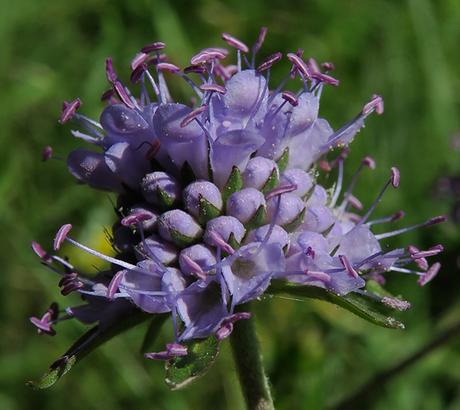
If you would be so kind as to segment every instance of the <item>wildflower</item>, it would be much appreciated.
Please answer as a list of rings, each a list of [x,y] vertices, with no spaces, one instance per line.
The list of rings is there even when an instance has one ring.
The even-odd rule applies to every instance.
[[[444,221],[445,217],[436,217],[417,225],[373,234],[374,225],[390,224],[399,219],[403,213],[373,220],[373,213],[387,189],[399,186],[400,175],[396,167],[391,168],[388,179],[372,204],[366,208],[353,193],[360,174],[366,168],[375,169],[375,161],[366,156],[346,188],[343,179],[347,148],[370,114],[383,114],[383,98],[374,94],[347,124],[334,131],[327,121],[319,116],[319,104],[323,88],[340,84],[330,73],[335,67],[330,63],[319,64],[313,59],[303,60],[302,51],[287,54],[290,71],[278,87],[270,88],[270,71],[274,64],[281,64],[282,54],[278,52],[256,64],[255,59],[267,32],[263,30],[252,49],[226,32],[221,38],[237,52],[237,66],[223,64],[230,52],[222,48],[206,48],[192,57],[189,66],[183,70],[164,60],[165,43],[156,42],[142,48],[132,61],[132,80],[140,84],[140,97],[135,97],[117,76],[111,59],[107,59],[106,69],[111,91],[103,95],[107,105],[98,122],[79,113],[80,99],[64,103],[60,122],[76,121],[84,131],[72,131],[73,135],[93,145],[92,149],[80,148],[70,153],[67,160],[69,170],[79,181],[97,189],[119,194],[118,222],[113,231],[113,245],[119,254],[115,257],[106,256],[78,242],[72,236],[70,223],[59,229],[53,244],[56,252],[65,241],[112,264],[113,269],[91,278],[81,273],[65,259],[45,251],[35,242],[34,249],[44,264],[63,275],[60,284],[63,294],[78,292],[86,301],[86,305],[66,309],[67,318],[73,317],[85,323],[97,321],[107,326],[133,307],[152,315],[169,314],[173,322],[173,341],[160,353],[146,353],[146,358],[168,360],[188,354],[186,341],[214,335],[220,341],[230,334],[236,321],[249,318],[249,312],[235,311],[236,307],[261,297],[274,280],[322,288],[342,298],[352,293],[375,299],[384,305],[403,310],[409,307],[409,302],[365,290],[366,283],[377,278],[382,284],[386,272],[399,272],[418,276],[420,285],[427,284],[439,270],[440,264],[429,265],[427,259],[443,249],[439,244],[425,251],[414,248],[387,250],[384,239]],[[194,107],[173,101],[164,78],[165,70],[190,84],[199,105]],[[329,191],[317,182],[318,169],[337,170],[337,183]],[[54,312],[31,320],[42,332],[53,333],[51,326],[58,320]],[[283,90],[290,78],[300,86],[297,92]],[[333,150],[340,153],[333,161],[327,161],[326,155]]]

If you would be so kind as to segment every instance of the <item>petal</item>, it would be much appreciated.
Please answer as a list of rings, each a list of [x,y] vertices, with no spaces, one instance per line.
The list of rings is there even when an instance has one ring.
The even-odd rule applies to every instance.
[[[71,152],[68,157],[67,162],[69,170],[77,179],[89,185],[94,188],[98,189],[111,191],[123,194],[124,190],[120,180],[109,168],[105,162],[104,154],[95,152],[80,148]]]

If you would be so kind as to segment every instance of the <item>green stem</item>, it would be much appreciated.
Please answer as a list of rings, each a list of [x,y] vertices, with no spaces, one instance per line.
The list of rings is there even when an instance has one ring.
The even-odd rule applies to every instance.
[[[241,320],[236,323],[230,338],[231,345],[241,387],[249,410],[274,410],[274,406],[267,377],[266,377],[262,361],[262,356],[260,352],[260,348],[256,333],[254,318],[247,320]],[[246,305],[243,311],[248,311],[248,305]]]

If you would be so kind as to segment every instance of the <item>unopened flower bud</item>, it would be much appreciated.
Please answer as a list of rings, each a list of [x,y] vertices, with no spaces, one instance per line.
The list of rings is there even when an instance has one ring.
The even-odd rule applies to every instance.
[[[202,235],[202,229],[198,223],[187,212],[177,209],[165,212],[161,215],[158,221],[158,229],[161,237],[176,244],[177,245],[182,247],[192,243]]]
[[[208,268],[216,263],[216,259],[212,251],[206,246],[202,244],[197,244],[190,247],[186,248],[182,250],[179,256],[179,264],[182,272],[188,275],[193,275],[197,276],[195,270],[185,259],[186,256],[200,267],[198,268],[204,269]]]
[[[313,185],[312,178],[308,173],[301,169],[295,168],[291,168],[293,169],[288,169],[284,171],[280,178],[280,184],[292,184],[297,186],[297,189],[294,191],[292,193],[300,197],[303,197],[309,192]]]
[[[206,228],[204,235],[204,241],[210,245],[215,247],[215,244],[210,233],[213,232],[220,236],[224,241],[229,241],[231,234],[238,243],[241,242],[245,234],[245,229],[242,223],[237,219],[231,216],[221,216],[208,222]]]
[[[257,156],[250,159],[242,175],[243,181],[245,187],[251,187],[257,189],[262,189],[267,182],[275,169],[275,176],[278,177],[278,168],[276,164],[273,160],[261,156]]]
[[[192,215],[198,219],[200,212],[200,197],[204,199],[220,211],[223,205],[221,193],[220,192],[216,185],[208,181],[197,181],[188,185],[185,189],[183,193],[183,197],[186,210]]]
[[[296,195],[292,193],[286,193],[281,195],[281,198],[277,197],[271,198],[267,203],[268,211],[268,215],[270,219],[276,218],[275,223],[282,226],[290,223],[294,221],[303,211],[305,206],[302,200]],[[277,206],[279,201],[279,207]]]
[[[264,196],[261,192],[254,188],[246,188],[232,194],[227,201],[227,214],[233,216],[243,223],[248,223],[258,210],[261,207],[265,207],[266,205]]]
[[[150,203],[165,209],[172,207],[175,202],[180,198],[181,191],[180,190],[180,185],[176,179],[164,172],[158,171],[159,172],[148,173],[143,179],[141,185],[142,192],[146,200]]]

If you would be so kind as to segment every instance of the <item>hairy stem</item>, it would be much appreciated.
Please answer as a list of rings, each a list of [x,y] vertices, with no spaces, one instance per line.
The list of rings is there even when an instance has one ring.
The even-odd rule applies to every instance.
[[[262,361],[262,356],[260,352],[260,348],[256,333],[254,318],[247,320],[241,320],[236,323],[230,338],[231,345],[241,387],[249,410],[274,410],[274,407],[267,376],[266,377]],[[243,310],[248,312],[248,305],[245,305]]]

